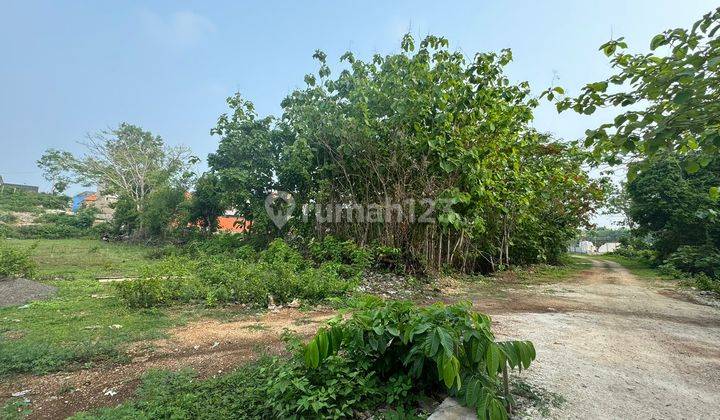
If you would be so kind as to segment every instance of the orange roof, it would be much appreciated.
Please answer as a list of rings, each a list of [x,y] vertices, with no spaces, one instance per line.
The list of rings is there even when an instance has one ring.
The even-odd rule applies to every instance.
[[[84,201],[89,202],[97,201],[97,198],[98,200],[97,194],[92,194],[85,197]]]
[[[233,216],[220,216],[217,218],[218,224],[218,231],[236,233],[241,233],[246,231],[251,227],[251,222],[246,220],[241,217]]]

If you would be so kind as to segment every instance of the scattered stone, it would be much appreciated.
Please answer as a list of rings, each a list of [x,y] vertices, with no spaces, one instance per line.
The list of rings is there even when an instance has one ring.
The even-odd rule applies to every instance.
[[[288,302],[287,307],[292,308],[298,308],[301,306],[301,302],[297,299],[293,299],[289,304]]]
[[[121,329],[123,326],[119,324],[114,324],[109,326],[110,329]]]
[[[23,397],[31,391],[32,390],[27,389],[25,390],[19,391],[11,394],[12,397]]]
[[[111,396],[112,397],[118,394],[118,392],[113,388],[106,388],[104,389],[103,390],[103,394],[107,396]]]
[[[462,405],[455,399],[447,397],[440,405],[428,418],[428,420],[473,420],[477,419],[476,413],[471,409]]]
[[[26,304],[32,301],[46,299],[56,294],[57,288],[34,281],[22,278],[18,279],[0,278],[0,307],[6,307]]]

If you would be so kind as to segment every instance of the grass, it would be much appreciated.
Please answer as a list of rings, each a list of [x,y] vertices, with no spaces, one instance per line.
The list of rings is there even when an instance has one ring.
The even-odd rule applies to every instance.
[[[38,275],[44,279],[89,279],[98,276],[132,276],[138,274],[142,267],[154,262],[146,257],[151,248],[139,245],[109,243],[98,240],[88,239],[27,240],[23,239],[7,239],[3,242],[9,246],[15,246],[19,248],[26,248],[34,244],[38,245],[33,253],[33,258],[39,266]]]
[[[592,265],[591,261],[584,257],[572,255],[567,255],[562,258],[559,265],[536,265],[526,268],[518,268],[514,270],[520,283],[527,284],[555,283],[566,280],[576,275],[581,271],[589,269]]]
[[[99,283],[94,276],[130,276],[136,274],[142,266],[153,262],[144,257],[149,248],[138,246],[109,244],[94,240],[9,240],[4,243],[11,246],[25,247],[37,242],[34,258],[39,266],[38,281],[57,287],[58,291],[54,298],[19,307],[0,308],[0,377],[26,372],[43,373],[92,364],[103,361],[122,362],[126,359],[122,346],[131,342],[162,337],[166,329],[206,315],[222,312],[218,309],[206,309],[201,306],[188,305],[178,309],[131,309],[121,302],[111,285]]]
[[[539,386],[533,385],[521,378],[517,377],[511,381],[511,394],[516,398],[519,405],[520,412],[526,411],[531,407],[537,411],[543,417],[549,417],[552,409],[556,409],[562,407],[566,402],[565,398],[558,394],[547,390]]]

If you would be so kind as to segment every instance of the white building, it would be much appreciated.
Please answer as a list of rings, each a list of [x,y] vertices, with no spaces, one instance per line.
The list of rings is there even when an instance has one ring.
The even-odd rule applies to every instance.
[[[610,253],[615,251],[619,248],[620,244],[621,243],[615,242],[608,242],[603,244],[597,249],[597,253],[600,254]]]
[[[589,241],[580,241],[580,242],[569,247],[568,251],[572,253],[587,254],[593,254],[597,252],[597,250],[593,243]]]

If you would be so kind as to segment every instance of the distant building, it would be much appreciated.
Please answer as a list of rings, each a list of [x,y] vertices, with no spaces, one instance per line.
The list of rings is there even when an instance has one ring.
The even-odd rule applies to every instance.
[[[597,250],[593,243],[589,241],[580,241],[579,243],[571,245],[567,250],[572,253],[585,254],[595,254]]]
[[[603,244],[599,247],[595,247],[595,245],[590,241],[581,241],[568,247],[568,251],[572,253],[585,254],[601,254],[610,253],[616,251],[620,247],[620,243],[616,242],[608,242]]]
[[[218,224],[217,228],[218,232],[233,233],[241,233],[245,232],[249,230],[252,223],[246,220],[242,217],[236,215],[236,210],[232,209],[224,211],[224,215],[218,217],[217,220]]]
[[[618,242],[608,242],[603,244],[597,249],[597,253],[600,254],[610,253],[615,251],[620,247],[620,243]]]
[[[74,196],[72,203],[72,212],[77,213],[82,208],[94,208],[98,211],[95,216],[96,222],[107,222],[111,221],[114,214],[113,204],[117,202],[117,197],[113,195],[105,195],[97,192],[85,191]]]
[[[39,191],[39,186],[34,186],[22,184],[17,184],[9,183],[5,183],[1,175],[0,177],[0,191],[8,190],[13,192],[20,191],[24,191],[38,193]]]

